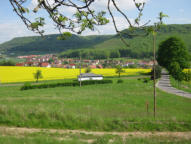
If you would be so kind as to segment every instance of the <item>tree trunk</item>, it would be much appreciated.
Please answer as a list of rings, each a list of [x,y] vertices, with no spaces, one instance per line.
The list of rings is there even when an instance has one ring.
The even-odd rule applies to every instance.
[[[81,86],[81,52],[80,54],[80,88]]]
[[[156,33],[154,33],[153,36],[153,66],[154,64],[153,70],[154,74],[153,75],[153,82],[154,92],[153,90],[154,98],[154,119],[156,116],[156,68],[155,70],[156,66],[156,62],[155,64],[156,58]]]

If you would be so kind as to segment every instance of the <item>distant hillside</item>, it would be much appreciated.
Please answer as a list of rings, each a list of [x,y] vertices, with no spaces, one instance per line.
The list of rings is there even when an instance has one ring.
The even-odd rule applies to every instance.
[[[96,45],[90,47],[90,48],[83,50],[85,49],[75,50],[69,50],[62,53],[61,56],[75,57],[76,55],[78,58],[79,50],[85,57],[94,58],[104,58],[111,57],[109,58],[121,56],[120,57],[141,58],[152,58],[153,53],[152,52],[152,48],[153,44],[151,35],[145,37],[139,36],[135,36],[135,37],[124,34],[123,36],[127,38],[126,39],[127,43],[131,46],[127,47],[121,42],[121,41],[118,35],[116,35],[110,39]],[[162,26],[160,31],[157,35],[157,46],[163,41],[169,37],[171,36],[175,36],[179,37],[184,41],[186,46],[191,53],[191,24],[185,24],[183,25],[172,25]],[[128,33],[129,30],[124,30],[123,33]],[[137,34],[142,33],[141,31],[138,31]]]
[[[80,36],[74,35],[67,40],[63,41],[57,40],[57,35],[48,35],[43,38],[37,36],[31,37],[26,37],[16,38],[0,45],[0,52],[4,51],[3,52],[8,55],[12,54],[17,55],[40,54],[53,53],[60,53],[62,52],[61,56],[74,57],[78,57],[80,52],[82,53],[83,57],[90,58],[124,57],[139,58],[152,58],[152,37],[151,35],[144,37],[138,36],[136,37],[125,35],[127,43],[131,44],[127,48],[121,41],[118,35],[112,35],[84,36]],[[163,26],[157,36],[157,45],[162,41],[166,39],[171,36],[177,36],[181,38],[185,43],[191,53],[191,24],[185,24],[183,25],[171,25]],[[124,32],[128,32],[128,30],[124,30]],[[137,33],[142,33],[138,31]]]
[[[113,37],[112,35],[96,36],[80,36],[74,35],[66,40],[57,40],[58,34],[53,34],[55,35],[47,35],[43,37],[38,36],[26,37],[21,37],[15,38],[11,40],[0,45],[0,52],[4,51],[3,52],[4,54],[11,55],[11,54],[15,55],[19,55],[38,54],[57,53],[73,49],[86,48],[103,42]]]

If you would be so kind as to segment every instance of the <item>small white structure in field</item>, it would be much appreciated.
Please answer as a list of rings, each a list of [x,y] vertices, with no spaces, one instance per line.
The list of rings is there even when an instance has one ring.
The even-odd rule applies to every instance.
[[[78,76],[78,81],[92,80],[103,80],[103,76],[101,75],[99,75],[91,73],[82,73],[82,74]]]

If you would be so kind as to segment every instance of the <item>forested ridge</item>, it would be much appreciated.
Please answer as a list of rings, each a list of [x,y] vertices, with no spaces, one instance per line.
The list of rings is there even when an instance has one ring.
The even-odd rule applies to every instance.
[[[79,57],[80,52],[84,58],[98,59],[111,58],[125,57],[136,58],[152,58],[152,35],[144,36],[134,36],[124,35],[126,41],[131,45],[127,48],[121,41],[119,35],[108,35],[86,36],[80,36],[74,35],[70,38],[66,40],[57,40],[58,35],[48,35],[44,37],[35,36],[31,37],[27,37],[15,38],[12,40],[7,42],[0,45],[0,52],[8,55],[12,54],[13,55],[20,55],[37,54],[58,53],[62,57]],[[186,46],[191,53],[191,24],[186,24],[178,25],[170,25],[162,26],[159,33],[157,35],[157,47],[159,43],[171,36],[178,36],[184,41]],[[141,31],[137,31],[137,34],[142,33]],[[123,30],[127,32],[130,30]]]

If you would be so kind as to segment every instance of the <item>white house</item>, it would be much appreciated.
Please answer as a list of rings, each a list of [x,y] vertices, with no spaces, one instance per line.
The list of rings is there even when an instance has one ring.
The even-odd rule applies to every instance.
[[[78,76],[78,81],[92,80],[103,80],[103,76],[101,75],[99,75],[91,73],[83,73]]]

